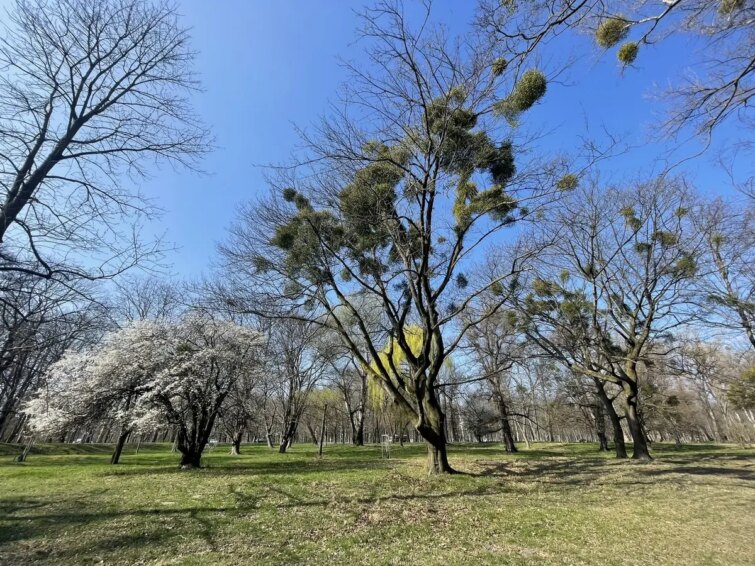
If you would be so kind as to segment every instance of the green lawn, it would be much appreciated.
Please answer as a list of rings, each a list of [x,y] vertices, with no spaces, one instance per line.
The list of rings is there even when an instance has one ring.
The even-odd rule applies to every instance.
[[[328,446],[323,460],[318,462],[314,446],[298,445],[284,456],[260,446],[244,447],[244,456],[232,457],[221,447],[207,455],[204,470],[178,471],[177,458],[165,445],[143,447],[138,455],[128,446],[119,466],[108,465],[108,446],[38,447],[23,465],[11,461],[18,448],[0,445],[0,564],[52,563],[266,564],[275,563],[347,564],[755,564],[755,450],[707,444],[682,449],[655,446],[655,462],[643,464],[600,457],[593,445],[538,445],[513,457],[505,454],[498,445],[452,447],[451,462],[467,475],[429,478],[424,472],[424,447],[394,448],[392,460],[382,460],[379,447]]]

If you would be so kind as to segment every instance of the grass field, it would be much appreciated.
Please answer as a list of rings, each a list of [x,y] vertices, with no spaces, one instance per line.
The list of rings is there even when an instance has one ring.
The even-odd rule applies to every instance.
[[[119,466],[108,465],[109,446],[38,446],[25,464],[12,463],[18,448],[0,445],[0,563],[209,564],[363,564],[755,564],[755,450],[713,445],[690,446],[680,450],[656,445],[654,462],[644,464],[599,457],[594,445],[539,445],[512,457],[496,445],[452,447],[451,463],[468,474],[448,477],[427,477],[423,446],[394,447],[392,460],[382,460],[379,447],[328,446],[322,462],[317,460],[315,446],[295,445],[289,454],[281,455],[262,446],[246,447],[242,457],[228,456],[224,447],[207,454],[204,469],[187,472],[176,469],[177,457],[164,445],[142,446],[138,455],[128,446]]]

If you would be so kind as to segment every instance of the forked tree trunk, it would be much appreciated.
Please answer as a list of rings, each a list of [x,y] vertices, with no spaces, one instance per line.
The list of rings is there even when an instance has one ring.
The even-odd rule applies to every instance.
[[[620,459],[627,458],[626,446],[624,439],[624,434],[620,419],[611,400],[605,390],[605,384],[597,379],[593,378],[596,389],[596,393],[603,405],[603,409],[608,416],[612,426],[613,431],[613,435],[616,457]]]
[[[315,430],[312,427],[310,423],[307,423],[306,426],[310,435],[311,440],[314,445],[318,445],[318,437]]]
[[[296,431],[296,421],[291,421],[286,428],[282,434],[280,443],[279,448],[279,453],[285,453],[292,443],[293,437]]]
[[[34,437],[30,437],[23,450],[15,459],[15,461],[20,463],[25,462],[32,447],[34,442]]]
[[[126,441],[132,431],[129,429],[125,429],[121,431],[121,432],[117,440],[115,448],[110,461],[111,464],[118,464]]]

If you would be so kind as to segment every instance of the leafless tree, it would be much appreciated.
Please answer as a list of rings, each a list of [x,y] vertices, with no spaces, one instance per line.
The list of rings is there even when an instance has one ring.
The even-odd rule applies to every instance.
[[[704,266],[697,281],[703,317],[708,324],[743,333],[753,348],[755,348],[755,211],[751,203],[738,208],[733,204],[718,200],[701,202],[699,214],[695,215],[695,224],[704,239],[706,246],[701,262]]]
[[[180,292],[175,282],[169,281],[155,277],[140,277],[124,276],[114,281],[115,291],[111,300],[112,306],[111,311],[118,322],[130,322],[144,320],[169,320],[175,317],[181,309],[181,303]]]
[[[194,115],[187,96],[198,87],[192,71],[194,53],[173,5],[165,1],[131,0],[18,0],[10,13],[0,44],[0,272],[21,271],[40,277],[68,280],[75,277],[100,278],[112,276],[160,251],[160,244],[139,242],[139,220],[156,212],[155,207],[129,185],[148,174],[152,163],[161,161],[195,168],[198,158],[208,150],[208,134]]]
[[[23,273],[5,274],[6,287],[0,292],[0,438],[9,441],[16,439],[23,428],[24,418],[19,410],[24,400],[34,393],[43,374],[67,349],[75,349],[95,343],[110,325],[105,311],[101,304],[81,299],[82,290],[60,285],[53,281],[41,279]]]

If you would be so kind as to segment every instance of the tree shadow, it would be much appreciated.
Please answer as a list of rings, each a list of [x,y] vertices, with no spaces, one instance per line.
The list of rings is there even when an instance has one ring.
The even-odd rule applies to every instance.
[[[295,475],[318,474],[325,472],[340,472],[366,470],[383,470],[393,468],[406,462],[399,459],[366,459],[362,460],[350,459],[329,459],[325,458],[321,460],[306,460],[302,459],[292,460],[287,459],[274,462],[249,460],[237,461],[228,466],[226,461],[220,464],[208,460],[202,468],[190,470],[181,470],[177,465],[173,466],[159,465],[126,467],[109,469],[102,472],[102,476],[127,476],[177,474],[196,474],[229,476],[246,475]]]

